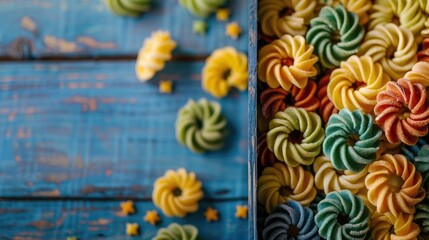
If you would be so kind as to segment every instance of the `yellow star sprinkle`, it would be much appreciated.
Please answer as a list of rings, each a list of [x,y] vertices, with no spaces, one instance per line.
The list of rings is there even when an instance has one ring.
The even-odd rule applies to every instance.
[[[216,209],[209,207],[208,207],[204,214],[205,214],[206,220],[209,222],[214,221],[218,221],[218,211]]]
[[[77,237],[67,237],[67,240],[78,240]]]
[[[230,10],[225,8],[219,8],[221,9],[217,9],[216,13],[216,17],[218,21],[228,21],[230,16]]]
[[[135,236],[139,235],[139,225],[136,223],[127,223],[126,226],[126,234],[130,236]]]
[[[120,203],[121,211],[124,215],[134,214],[135,212],[134,205],[133,201],[129,200],[130,201],[122,202]]]
[[[156,223],[160,221],[160,218],[156,210],[152,211],[147,211],[145,216],[144,217],[144,221],[148,222],[152,225],[156,225]]]
[[[161,80],[159,84],[159,89],[160,93],[171,94],[173,89],[173,85],[172,81],[168,80]]]
[[[246,219],[248,215],[248,207],[244,205],[237,205],[236,207],[236,211],[235,216],[238,218]]]
[[[233,22],[229,24],[227,24],[226,29],[226,35],[229,36],[233,39],[238,39],[238,38],[241,33],[241,28],[237,22]]]

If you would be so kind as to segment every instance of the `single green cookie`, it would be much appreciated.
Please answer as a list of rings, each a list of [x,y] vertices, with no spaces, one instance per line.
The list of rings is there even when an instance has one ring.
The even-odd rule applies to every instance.
[[[149,10],[150,8],[150,4],[151,0],[104,0],[105,3],[108,8],[114,13],[121,16],[125,16],[136,17],[140,15],[140,14]]]
[[[194,15],[200,17],[206,17],[216,10],[219,7],[224,4],[226,0],[179,0],[180,5],[184,8],[188,10]]]
[[[175,223],[171,223],[167,228],[162,228],[158,230],[157,235],[151,240],[196,240],[198,236],[198,230],[195,226],[191,225],[184,225],[182,226]]]
[[[226,129],[227,121],[221,114],[221,108],[219,104],[215,102],[210,102],[205,99],[201,99],[197,102],[189,100],[187,104],[179,110],[176,122],[176,137],[179,142],[187,147],[191,150],[197,153],[214,150],[218,150],[222,147],[224,138],[226,134]]]

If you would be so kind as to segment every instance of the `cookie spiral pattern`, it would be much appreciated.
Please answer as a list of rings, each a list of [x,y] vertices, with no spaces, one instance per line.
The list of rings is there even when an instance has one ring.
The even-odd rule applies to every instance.
[[[169,217],[177,216],[178,217],[183,217],[188,213],[192,213],[198,211],[198,202],[203,198],[202,183],[197,180],[195,173],[191,172],[188,173],[185,169],[181,168],[176,171],[168,170],[165,175],[157,179],[154,184],[154,189],[152,194],[152,198],[155,205],[156,206],[161,209],[164,214]]]
[[[427,141],[420,137],[415,145],[403,145],[401,148],[401,154],[403,154],[407,159],[408,160],[414,163],[415,163],[415,159],[424,146],[429,144]]]
[[[409,80],[401,78],[396,82],[390,82],[386,85],[386,89],[377,95],[377,104],[374,109],[377,124],[383,129],[389,142],[393,143],[402,142],[408,145],[413,145],[417,142],[419,137],[425,136],[428,132],[429,116],[429,100],[426,94],[426,89],[420,84],[412,84]]]
[[[373,31],[368,32],[358,54],[362,56],[363,55],[370,56],[374,62],[381,64],[385,73],[386,73],[390,76],[392,80],[397,80],[401,78],[410,70],[417,61],[416,52],[417,54],[418,47],[415,41],[413,33],[409,30],[403,27],[399,27],[392,23],[376,26]]]
[[[309,112],[317,110],[319,108],[320,102],[318,98],[316,98],[317,84],[313,81],[309,81],[305,87],[301,89],[295,86],[289,91],[279,88],[274,89],[268,88],[260,94],[261,111],[263,116],[268,119],[272,119],[276,113],[285,110],[287,107],[292,106],[302,108]]]
[[[306,35],[306,38],[309,43],[314,46],[315,52],[318,56],[322,65],[327,68],[332,68],[340,66],[340,62],[345,60],[358,51],[360,43],[363,38],[365,33],[363,28],[359,23],[359,19],[357,15],[348,11],[341,5],[334,8],[328,6],[323,7],[318,17],[311,20],[311,26]]]
[[[365,180],[365,184],[368,189],[368,200],[377,207],[377,212],[382,214],[389,213],[396,217],[401,213],[414,214],[415,210],[414,206],[423,200],[425,193],[421,187],[422,181],[422,177],[411,162],[408,162],[406,158],[402,155],[398,154],[395,155],[385,154],[380,159],[369,166],[368,174]]]
[[[312,211],[310,208],[304,207],[299,203],[295,201],[290,200],[285,203],[281,204],[276,207],[271,215],[267,217],[265,221],[265,226],[262,235],[264,240],[273,240],[296,239],[309,239],[313,240],[320,239],[320,236],[318,234],[318,229],[314,221],[314,216]]]
[[[218,7],[222,6],[225,2],[225,0],[179,0],[180,5],[184,8],[191,12],[194,15],[200,17],[206,17],[216,10]]]
[[[319,229],[319,235],[326,239],[353,239],[355,240],[360,239],[364,240],[370,230],[369,225],[369,211],[360,198],[353,195],[350,191],[345,190],[338,192],[333,192],[328,194],[325,199],[320,202],[318,206],[318,212],[315,217],[315,221]]]
[[[421,231],[419,236],[419,240],[422,239],[422,240],[427,239],[429,238],[429,197],[426,197],[422,202],[416,205],[416,212],[414,216],[414,221],[419,224],[420,227],[421,225]]]
[[[396,217],[389,213],[383,215],[376,213],[372,217],[370,223],[371,231],[371,235],[373,240],[397,239],[406,240],[416,240],[420,232],[420,228],[413,220],[413,215],[401,213]]]
[[[304,165],[311,165],[320,152],[324,137],[324,131],[320,117],[316,113],[308,112],[301,108],[290,107],[282,112],[278,112],[273,120],[269,124],[270,129],[267,135],[267,141],[269,149],[273,152],[278,159],[284,162],[291,167],[295,167],[301,164]]]
[[[339,110],[335,108],[334,104],[332,102],[329,98],[327,94],[327,87],[330,80],[331,72],[329,72],[319,80],[317,89],[317,97],[320,101],[320,105],[318,111],[318,112],[321,117],[324,124],[326,124],[328,121],[331,115],[335,114],[339,112]]]
[[[259,52],[258,63],[258,76],[261,81],[267,83],[270,88],[276,88],[281,87],[285,90],[289,91],[293,86],[297,86],[299,88],[304,88],[307,84],[309,78],[317,75],[317,71],[314,65],[319,60],[313,53],[313,47],[307,44],[302,36],[298,36],[284,35],[284,36],[263,47]]]
[[[352,56],[346,61],[341,63],[341,67],[333,71],[330,78],[327,89],[328,96],[337,109],[341,109],[346,108],[352,111],[359,110],[367,114],[372,113],[373,109],[376,104],[377,94],[386,88],[384,87],[390,80],[387,74],[384,73],[381,65],[373,62],[373,60],[368,56],[356,57],[358,56]]]
[[[175,223],[171,223],[168,227],[159,229],[156,236],[151,240],[197,240],[198,238],[198,230],[195,226],[191,225],[184,225],[182,226]]]
[[[147,11],[151,8],[150,7],[151,0],[104,0],[106,6],[114,13],[121,16],[126,16],[135,17],[139,16],[142,13]]]
[[[295,167],[291,167],[281,163],[277,163],[272,167],[268,167],[264,169],[258,180],[258,190],[257,197],[259,203],[265,206],[267,213],[271,213],[276,206],[289,200],[294,200],[307,207],[312,202],[316,195],[317,191],[314,186],[314,180],[313,175],[309,172],[304,170],[301,166]]]
[[[258,162],[261,168],[272,166],[278,161],[275,156],[274,153],[269,150],[266,139],[266,133],[262,133],[258,138],[257,152],[258,152],[257,156],[258,158]]]
[[[219,104],[215,102],[211,102],[201,98],[198,102],[191,100],[188,101],[186,105],[179,110],[176,122],[176,137],[179,142],[194,152],[199,153],[206,151],[218,150],[222,147],[224,138],[225,137],[227,121],[221,114],[221,108]]]
[[[360,172],[369,164],[376,160],[376,154],[380,145],[380,138],[382,135],[382,131],[373,122],[371,115],[366,115],[359,111],[352,112],[346,109],[343,109],[337,114],[331,116],[326,129],[326,137],[323,146],[323,153],[330,158],[334,167],[339,170],[349,170],[355,172]]]
[[[234,87],[241,91],[246,90],[248,85],[248,71],[247,56],[244,54],[237,51],[232,47],[225,47],[214,51],[209,58],[208,57],[202,72],[202,86],[205,91],[218,98],[221,98],[226,96],[232,87]]]
[[[406,73],[404,78],[408,79],[411,82],[420,84],[427,88],[429,87],[429,62],[425,62],[423,61],[415,64],[410,71]]]
[[[400,26],[407,29],[411,30],[414,34],[416,36],[420,35],[420,31],[424,28],[425,17],[422,10],[420,9],[418,1],[400,0],[384,0],[378,1],[372,7],[372,13],[370,16],[370,21],[368,26],[370,30],[375,28],[380,25],[385,25],[392,22],[396,22]]]
[[[423,180],[422,186],[423,186],[426,191],[429,191],[429,145],[424,145],[419,152],[416,158],[415,159],[415,165],[418,172],[421,173]]]
[[[368,13],[372,6],[372,1],[370,0],[327,0],[327,5],[331,6],[335,6],[339,4],[341,4],[350,12],[352,12],[356,14],[359,18],[359,24],[364,25],[369,21],[369,17]]]
[[[361,171],[356,173],[348,170],[342,172],[336,170],[329,159],[325,156],[319,156],[315,161],[313,165],[315,185],[318,190],[322,190],[326,194],[331,192],[344,190],[348,190],[352,192],[352,194],[357,194],[361,188],[365,188],[364,180],[368,172],[368,167],[366,167]]]
[[[261,27],[261,32],[265,35],[271,37],[277,37],[279,38],[286,34],[294,35],[304,35],[307,30],[307,26],[311,18],[314,17],[317,4],[315,0],[261,0],[259,3],[258,16]]]
[[[141,81],[145,81],[149,80],[153,78],[157,72],[163,69],[167,61],[171,60],[172,56],[172,52],[176,46],[176,43],[170,37],[170,33],[163,31],[156,31],[158,32],[153,32],[150,38],[145,39],[143,47],[139,51],[136,63],[135,69],[137,77]]]

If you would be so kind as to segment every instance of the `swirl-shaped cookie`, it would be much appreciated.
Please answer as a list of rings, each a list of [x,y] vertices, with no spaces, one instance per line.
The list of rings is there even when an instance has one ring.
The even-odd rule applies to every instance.
[[[420,9],[418,1],[400,0],[378,0],[372,7],[370,18],[370,21],[368,26],[370,30],[371,30],[379,26],[385,25],[392,22],[404,28],[411,30],[415,36],[420,36],[420,31],[424,28],[425,17],[422,10]]]
[[[194,15],[200,17],[206,17],[216,10],[219,7],[224,4],[226,0],[179,0],[180,5],[184,8],[191,12]]]
[[[343,171],[339,171],[335,169],[330,160],[325,156],[319,156],[314,162],[313,167],[314,173],[315,185],[318,190],[322,190],[326,194],[335,191],[348,190],[352,192],[353,194],[357,194],[361,189],[366,187],[364,181],[368,171],[368,167],[366,167],[361,171],[356,173],[348,170]]]
[[[259,52],[258,63],[258,76],[261,81],[267,83],[269,87],[274,88],[281,87],[289,92],[293,85],[303,89],[307,84],[309,78],[317,75],[317,71],[314,65],[319,60],[313,53],[313,47],[307,44],[302,36],[298,36],[284,35],[284,36],[263,47]]]
[[[429,145],[424,145],[419,152],[416,158],[415,159],[415,164],[417,171],[421,173],[423,180],[422,186],[423,186],[426,191],[429,191]]]
[[[147,11],[151,8],[150,7],[151,0],[104,0],[106,6],[114,13],[121,16],[126,16],[135,17],[139,16],[142,13]]]
[[[169,32],[161,31],[153,32],[150,38],[145,39],[143,47],[139,51],[136,63],[135,69],[137,77],[141,81],[146,81],[152,79],[156,73],[164,68],[166,61],[171,60],[172,56],[172,52],[176,46],[176,43],[170,37]]]
[[[315,52],[318,56],[322,65],[327,68],[332,68],[340,66],[340,62],[345,60],[358,51],[359,45],[365,34],[363,27],[359,23],[359,19],[357,15],[348,11],[341,5],[334,8],[328,6],[323,7],[318,17],[311,20],[311,26],[306,35],[306,38],[309,43],[314,46]]]
[[[191,172],[188,173],[185,169],[181,168],[176,171],[168,170],[165,175],[159,178],[155,181],[152,195],[152,199],[155,206],[159,207],[166,216],[171,217],[176,216],[183,217],[188,213],[192,213],[198,211],[198,202],[203,198],[202,183],[197,180],[195,173]]]
[[[259,0],[258,16],[261,27],[261,32],[265,35],[271,37],[281,37],[286,34],[297,35],[304,35],[307,30],[307,26],[311,18],[314,18],[316,7],[316,0]]]
[[[428,145],[429,143],[423,138],[419,138],[415,145],[402,145],[401,150],[401,154],[403,154],[407,159],[408,160],[414,163],[415,163],[415,159],[418,155],[423,146]]]
[[[337,114],[332,115],[328,123],[326,130],[326,136],[323,145],[323,152],[331,160],[334,167],[339,170],[349,170],[355,172],[360,172],[369,164],[376,160],[376,154],[380,145],[380,138],[382,135],[382,131],[373,123],[373,119],[371,115],[365,115],[359,110],[352,112],[347,109],[343,109]]]
[[[405,240],[416,240],[420,232],[420,228],[413,220],[413,215],[409,214],[405,214],[401,213],[396,217],[389,213],[385,214],[374,213],[371,219],[370,223],[371,231],[371,235],[373,240],[386,240],[390,239]]]
[[[248,85],[248,71],[247,56],[244,54],[237,51],[232,47],[225,47],[214,51],[206,61],[205,65],[202,71],[202,86],[205,91],[213,95],[214,97],[221,98],[226,96],[232,87],[234,87],[241,91],[246,90]]]
[[[368,22],[369,18],[369,17],[368,13],[372,6],[372,1],[370,0],[320,0],[326,2],[325,4],[329,6],[336,6],[340,4],[344,6],[347,10],[356,14],[359,18],[359,24],[364,25]]]
[[[396,217],[401,213],[414,214],[415,210],[414,206],[418,203],[422,201],[425,196],[425,192],[421,187],[422,181],[422,177],[420,173],[416,171],[415,166],[402,155],[398,154],[394,155],[386,154],[369,166],[368,172],[369,172],[365,180],[365,184],[368,189],[368,200],[377,207],[377,212],[382,214],[390,212]]]
[[[318,112],[321,117],[324,124],[326,124],[328,121],[331,115],[335,114],[339,112],[339,110],[335,108],[334,104],[332,102],[329,98],[327,92],[327,87],[330,80],[331,72],[329,72],[319,80],[317,89],[317,97],[320,101],[320,105],[318,111]]]
[[[386,85],[386,89],[377,95],[377,103],[374,109],[376,116],[376,121],[378,124],[384,131],[389,142],[393,143],[402,142],[408,145],[413,145],[417,142],[419,137],[425,136],[428,132],[429,116],[429,99],[427,98],[426,89],[420,84],[413,84],[408,80],[403,78],[395,82],[390,82]]]
[[[289,91],[279,88],[274,89],[268,88],[261,93],[259,98],[260,100],[262,115],[268,119],[272,119],[278,111],[279,112],[285,110],[287,107],[292,106],[305,109],[307,111],[314,111],[319,108],[320,102],[318,98],[316,98],[317,84],[313,81],[309,81],[305,87],[301,89],[295,86]]]
[[[409,72],[406,73],[404,78],[408,79],[411,82],[420,84],[427,88],[429,87],[429,62],[422,61],[416,63]]]
[[[391,80],[388,75],[384,73],[381,65],[373,62],[373,60],[368,56],[357,57],[356,55],[350,57],[347,61],[341,63],[341,67],[333,71],[331,75],[327,90],[328,96],[334,104],[337,109],[341,109],[346,108],[352,111],[359,110],[367,114],[372,113],[373,109],[376,104],[377,94],[385,89],[385,85]]]
[[[370,230],[369,225],[369,219],[370,217],[368,209],[360,198],[353,195],[349,190],[345,190],[338,192],[333,192],[328,194],[325,199],[320,202],[318,206],[318,212],[315,217],[315,221],[319,229],[319,233],[323,238],[328,239],[347,240],[352,239],[356,240],[359,239],[363,240],[366,239],[367,234]]]
[[[411,70],[413,66],[417,61],[416,52],[417,54],[418,47],[415,41],[413,33],[409,30],[403,27],[399,27],[392,23],[376,26],[372,31],[368,32],[358,54],[361,56],[365,55],[371,57],[375,63],[379,63],[382,65],[384,72],[390,76],[393,81],[403,77],[407,71]]]
[[[270,130],[267,134],[267,141],[269,149],[272,151],[279,160],[284,161],[288,165],[294,167],[298,166],[299,164],[308,165],[312,164],[315,158],[320,153],[322,144],[324,139],[324,131],[320,117],[316,113],[308,112],[301,108],[290,107],[282,112],[278,112],[273,120],[269,123]]]
[[[314,216],[312,211],[310,208],[304,207],[299,203],[295,201],[290,200],[285,203],[278,205],[274,210],[272,214],[267,217],[265,221],[265,226],[262,235],[264,240],[273,240],[296,239],[307,239],[316,240],[321,238],[318,234],[318,229],[314,221]]]
[[[191,225],[184,225],[182,226],[176,223],[171,223],[168,227],[159,229],[156,236],[151,240],[197,240],[198,238],[198,230],[195,226]]]
[[[266,139],[266,133],[264,133],[259,136],[258,135],[257,155],[259,165],[261,169],[267,167],[272,166],[278,161],[275,156],[274,153],[269,150]]]
[[[294,200],[307,207],[312,202],[316,195],[317,191],[314,185],[314,180],[312,175],[310,172],[306,171],[300,166],[294,168],[281,163],[277,163],[272,167],[268,167],[264,169],[258,180],[258,192],[257,194],[258,202],[263,205],[268,213],[271,213],[276,206],[289,200]]]
[[[414,221],[419,224],[420,227],[421,225],[421,232],[419,236],[419,240],[421,239],[422,240],[429,239],[429,196],[427,196],[422,202],[416,205],[416,211],[414,217]]]
[[[199,153],[206,151],[218,150],[222,147],[224,138],[225,137],[227,121],[221,114],[221,108],[219,104],[215,102],[211,102],[201,98],[198,102],[191,100],[188,101],[186,105],[179,110],[176,122],[176,137],[179,142],[187,147],[194,152]]]

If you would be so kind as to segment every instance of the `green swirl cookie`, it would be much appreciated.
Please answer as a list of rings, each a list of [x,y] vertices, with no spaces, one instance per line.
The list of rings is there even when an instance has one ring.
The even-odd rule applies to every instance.
[[[150,8],[150,4],[151,0],[104,0],[105,3],[108,8],[114,13],[121,16],[125,16],[136,17],[140,15],[140,14],[149,10]]]
[[[191,225],[184,225],[182,226],[175,223],[171,223],[167,228],[162,228],[158,230],[157,235],[151,240],[196,240],[198,236],[198,230],[195,226]]]
[[[314,46],[314,51],[318,56],[321,64],[327,68],[332,68],[340,66],[340,62],[346,60],[358,51],[361,41],[364,37],[365,34],[364,29],[359,23],[359,18],[355,13],[349,12],[341,5],[339,5],[334,8],[327,6],[323,7],[318,17],[313,19],[310,23],[311,26],[306,35],[307,42]]]
[[[301,164],[304,165],[309,165],[313,163],[315,158],[319,155],[324,138],[324,131],[321,119],[316,113],[308,112],[302,108],[289,107],[282,112],[278,112],[270,123],[269,126],[269,131],[267,134],[267,141],[268,147],[275,155],[279,160],[284,161],[288,166],[295,167]]]
[[[215,102],[210,102],[205,99],[201,99],[197,102],[189,100],[187,104],[179,110],[176,122],[176,138],[181,144],[186,146],[191,150],[197,153],[208,151],[217,150],[222,147],[224,138],[225,137],[227,121],[221,114],[221,108],[219,104]]]
[[[360,172],[367,165],[376,160],[376,154],[380,146],[380,139],[382,135],[382,131],[373,123],[373,119],[371,115],[367,115],[358,110],[352,112],[347,109],[342,109],[339,113],[331,116],[328,122],[326,130],[326,137],[323,146],[323,152],[331,160],[334,167],[339,170],[349,170],[355,172]]]
[[[200,17],[207,17],[209,14],[213,12],[219,7],[225,3],[225,0],[179,0],[180,5],[184,8],[188,10],[194,15]]]
[[[424,145],[419,152],[417,156],[414,160],[417,171],[421,173],[423,180],[422,184],[423,188],[427,191],[429,191],[429,145]]]

